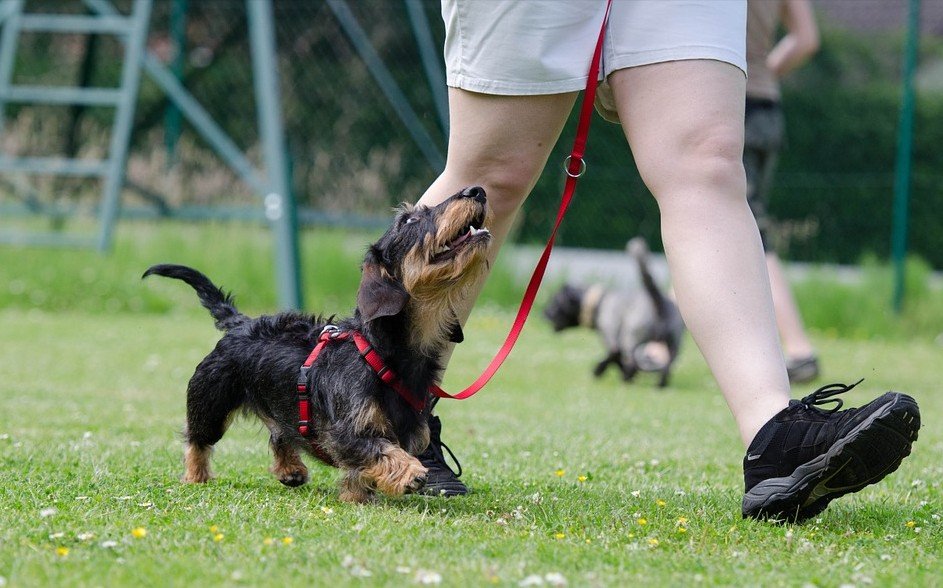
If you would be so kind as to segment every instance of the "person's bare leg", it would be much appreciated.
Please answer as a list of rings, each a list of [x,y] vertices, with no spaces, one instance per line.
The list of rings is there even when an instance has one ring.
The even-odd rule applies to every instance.
[[[806,333],[799,310],[792,293],[778,256],[773,253],[766,253],[767,268],[769,275],[775,314],[784,352],[788,359],[800,359],[815,356],[815,349]]]
[[[789,404],[789,386],[774,317],[767,271],[756,222],[746,200],[746,183],[742,160],[744,96],[744,74],[732,65],[710,60],[691,60],[656,64],[615,71],[610,77],[621,120],[641,174],[658,202],[662,219],[662,234],[677,299],[687,326],[713,373],[737,423],[742,439],[746,445],[770,418]]]
[[[493,216],[488,228],[493,238],[490,256],[491,267],[513,224],[518,211],[537,181],[560,134],[576,97],[576,93],[533,96],[500,96],[480,94],[450,87],[449,92],[450,114],[449,148],[445,170],[419,199],[419,204],[434,205],[466,186],[479,185],[485,189]],[[470,289],[462,307],[454,309],[464,325],[487,278],[487,273]],[[447,366],[452,347],[441,360]]]

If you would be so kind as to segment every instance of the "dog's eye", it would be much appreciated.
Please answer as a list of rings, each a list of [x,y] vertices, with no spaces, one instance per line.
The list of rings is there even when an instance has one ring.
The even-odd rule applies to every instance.
[[[406,226],[407,225],[412,224],[419,221],[419,217],[408,217],[405,221]]]

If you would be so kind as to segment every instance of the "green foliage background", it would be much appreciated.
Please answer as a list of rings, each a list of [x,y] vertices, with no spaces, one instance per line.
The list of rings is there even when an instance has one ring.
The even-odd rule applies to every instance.
[[[773,233],[781,254],[789,260],[855,264],[867,254],[886,261],[889,252],[896,141],[900,104],[903,33],[850,33],[823,22],[823,47],[811,62],[784,80],[783,93],[788,136],[771,197],[770,212],[778,221]],[[417,199],[437,174],[423,156],[326,2],[277,0],[274,4],[285,119],[295,196],[304,208],[344,225],[386,217],[390,206]],[[251,159],[259,160],[245,4],[240,0],[189,3],[184,84]],[[658,208],[638,176],[621,128],[598,119],[593,124],[587,153],[588,169],[558,239],[559,245],[621,250],[628,238],[641,233],[657,248],[660,238]],[[257,196],[248,191],[185,124],[174,155],[166,153],[166,97],[145,77],[137,113],[129,177],[135,184],[163,195],[169,207],[200,206],[211,212],[238,205],[261,214]],[[909,239],[910,251],[938,270],[943,269],[943,127],[943,88],[921,84],[917,97]],[[352,13],[438,150],[445,154],[446,134],[436,112],[430,83],[425,74],[418,46],[402,3],[383,0],[349,2]],[[15,70],[17,83],[74,83],[87,59],[93,64],[89,84],[107,86],[117,80],[119,43],[102,41],[93,50],[76,41],[35,34],[24,37]],[[561,165],[575,130],[575,112],[522,214],[517,241],[544,243],[554,220],[563,180]],[[17,152],[34,155],[61,149],[73,113],[61,108],[32,109],[13,107],[7,110]],[[92,154],[105,143],[108,113],[103,109],[84,110],[76,126],[83,153]],[[45,185],[53,206],[99,194],[71,182]],[[924,35],[920,47],[920,73],[943,63],[943,39]],[[156,2],[151,25],[151,46],[168,41],[170,2]],[[443,34],[437,0],[422,1],[438,56]],[[35,10],[79,10],[81,5],[61,0],[36,0],[28,4]],[[125,204],[159,213],[153,201],[129,191]],[[0,188],[0,207],[7,202]]]
[[[769,208],[778,225],[774,231],[781,254],[794,261],[857,263],[866,253],[885,259],[889,256],[896,142],[901,98],[900,79],[902,35],[858,35],[826,28],[821,49],[814,59],[783,83],[783,101],[788,141],[781,154]],[[620,128],[596,119],[587,151],[588,173],[581,179],[572,212],[561,230],[560,244],[621,249],[630,235],[641,234],[657,244],[660,233],[657,207],[637,174]],[[933,268],[943,269],[943,150],[938,149],[943,142],[943,91],[923,89],[917,95],[910,208],[909,251],[927,260]],[[520,236],[523,241],[538,243],[550,232],[562,181],[560,167],[574,133],[575,121],[572,117],[545,174],[528,203]],[[943,57],[943,44],[933,37],[922,39],[921,63],[938,63]]]

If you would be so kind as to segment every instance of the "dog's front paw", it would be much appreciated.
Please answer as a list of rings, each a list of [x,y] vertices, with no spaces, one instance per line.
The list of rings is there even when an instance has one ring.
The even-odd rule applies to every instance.
[[[405,493],[417,493],[425,487],[427,480],[427,471],[417,476],[410,482],[406,485]]]
[[[417,492],[425,486],[429,470],[413,457],[408,464],[389,479],[385,481],[378,481],[378,488],[386,493],[395,496],[399,496],[404,494]]]
[[[424,486],[428,471],[417,459],[401,449],[397,448],[386,452],[376,464],[364,470],[365,477],[373,481],[377,490],[389,496],[400,496],[408,492],[415,492]]]
[[[344,502],[360,504],[371,502],[375,500],[375,493],[368,480],[358,470],[349,470],[345,475],[340,484],[340,500]]]

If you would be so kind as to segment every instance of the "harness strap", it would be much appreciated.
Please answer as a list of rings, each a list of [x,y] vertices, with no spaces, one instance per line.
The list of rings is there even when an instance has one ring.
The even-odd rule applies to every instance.
[[[385,363],[380,355],[358,331],[351,331],[352,338],[359,351],[361,356],[376,373],[383,382],[391,387],[417,412],[422,412],[426,407],[425,396],[417,398],[412,391],[407,388],[399,378]]]
[[[607,0],[606,11],[590,66],[575,138],[571,154],[565,159],[564,166],[567,177],[555,223],[547,243],[530,279],[515,319],[505,341],[484,371],[470,386],[453,396],[436,386],[429,389],[435,396],[459,400],[469,398],[483,388],[502,364],[515,344],[527,319],[544,275],[557,232],[573,196],[578,178],[585,172],[586,164],[583,159],[598,81],[598,75],[606,27],[613,0]]]
[[[396,373],[387,366],[380,355],[359,331],[342,331],[332,326],[327,326],[319,336],[317,343],[301,367],[297,383],[299,417],[298,430],[302,436],[313,437],[315,433],[312,427],[312,394],[308,387],[309,372],[316,360],[328,343],[352,339],[365,362],[371,367],[383,383],[391,387],[415,410],[421,413],[426,407],[425,396],[418,398],[405,386]],[[317,445],[313,440],[312,442],[317,450]],[[437,385],[432,388],[438,389]]]
[[[332,340],[342,340],[348,338],[348,333],[329,328],[325,328],[319,336],[318,341],[300,369],[297,385],[299,415],[298,430],[301,435],[306,437],[312,436],[314,432],[311,426],[312,410],[311,395],[308,389],[308,375],[312,366],[326,345]]]

